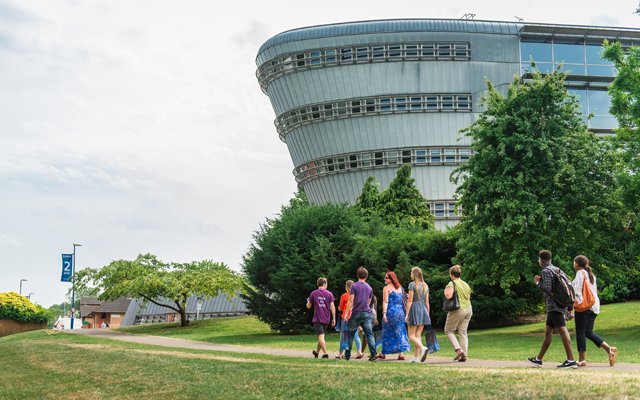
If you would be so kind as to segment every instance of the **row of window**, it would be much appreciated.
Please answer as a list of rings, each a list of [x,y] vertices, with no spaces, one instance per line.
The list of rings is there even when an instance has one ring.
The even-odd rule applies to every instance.
[[[430,42],[423,43],[358,45],[343,47],[308,50],[304,52],[287,54],[267,61],[260,66],[256,74],[262,88],[266,93],[266,88],[272,80],[281,75],[302,69],[360,63],[395,61],[470,60],[471,56],[470,44],[466,42]]]
[[[462,213],[462,207],[457,204],[455,200],[438,200],[434,201],[427,201],[430,208],[430,213],[437,219],[459,219]]]
[[[548,42],[521,41],[521,62],[522,74],[531,71],[530,60],[535,61],[536,67],[541,73],[549,73],[562,64],[562,70],[572,75],[579,75],[613,77],[616,75],[616,70],[611,62],[600,57],[604,47],[598,44],[570,43],[558,42],[550,39]]]
[[[388,113],[461,111],[470,112],[472,108],[472,97],[468,94],[403,94],[405,95],[383,96],[356,99],[342,100],[300,107],[284,113],[277,117],[275,125],[282,139],[290,131],[300,126],[329,119],[343,118],[366,115]]]
[[[471,148],[467,147],[420,147],[422,148],[383,150],[345,154],[314,160],[297,167],[293,171],[296,181],[302,183],[318,177],[330,174],[350,171],[405,164],[420,165],[440,165],[451,164],[455,165],[467,162],[472,154]]]

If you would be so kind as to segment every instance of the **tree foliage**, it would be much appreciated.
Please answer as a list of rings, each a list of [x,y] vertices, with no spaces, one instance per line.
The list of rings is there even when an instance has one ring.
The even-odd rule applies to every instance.
[[[43,308],[32,303],[26,296],[22,296],[15,292],[5,292],[0,294],[0,319],[7,319],[21,322],[46,323],[48,318],[47,311]]]
[[[187,299],[192,296],[213,297],[223,293],[233,297],[239,291],[243,291],[245,287],[244,279],[239,275],[231,270],[224,264],[207,260],[188,263],[165,263],[152,254],[139,255],[135,260],[117,260],[99,269],[88,268],[80,271],[76,274],[76,285],[82,290],[91,287],[99,288],[100,292],[99,298],[103,300],[115,300],[122,297],[140,297],[145,300],[172,310],[181,314],[181,326],[188,325],[186,310]],[[170,299],[170,304],[163,303],[160,298]]]
[[[394,226],[412,226],[424,229],[434,229],[434,218],[425,199],[415,185],[415,179],[411,177],[411,165],[405,164],[397,171],[396,176],[381,194],[378,189],[378,185],[374,177],[368,178],[358,199],[355,206],[359,214],[367,218],[375,216],[382,219],[387,223]]]
[[[461,223],[458,260],[470,270],[472,279],[479,285],[497,286],[494,290],[509,295],[512,289],[527,290],[520,283],[528,281],[537,270],[537,251],[543,248],[552,249],[558,255],[554,260],[566,264],[576,254],[603,254],[610,246],[608,234],[615,229],[619,208],[614,177],[615,166],[609,144],[590,133],[581,118],[577,100],[568,94],[563,84],[565,75],[556,71],[548,75],[535,74],[531,81],[514,80],[505,97],[490,85],[486,101],[487,109],[474,124],[462,131],[473,138],[474,156],[454,172],[451,179],[459,185],[457,195],[464,211]],[[528,296],[532,305],[538,301],[537,296]]]

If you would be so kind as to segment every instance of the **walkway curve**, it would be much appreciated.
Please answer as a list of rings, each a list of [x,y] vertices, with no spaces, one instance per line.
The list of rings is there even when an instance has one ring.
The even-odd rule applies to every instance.
[[[65,331],[65,333],[70,333],[135,343],[175,348],[257,354],[261,354],[302,358],[313,358],[310,351],[243,346],[223,344],[215,344],[206,342],[157,336],[128,334],[107,329],[81,329],[83,330]],[[509,368],[538,368],[525,361],[484,360],[470,359],[463,363],[455,362],[450,358],[438,356],[429,356],[425,364],[434,365],[464,367]],[[593,363],[589,362],[588,370],[601,369],[640,372],[640,364],[617,363],[613,369],[606,363]],[[549,361],[542,368],[556,369],[557,362]],[[382,362],[399,362],[393,358]],[[366,361],[366,357],[360,360],[351,359],[353,361]]]

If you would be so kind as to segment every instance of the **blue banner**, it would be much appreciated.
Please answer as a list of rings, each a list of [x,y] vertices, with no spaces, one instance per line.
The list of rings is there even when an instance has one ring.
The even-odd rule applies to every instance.
[[[73,272],[73,255],[71,254],[62,254],[62,271],[61,282],[71,282],[71,280]]]

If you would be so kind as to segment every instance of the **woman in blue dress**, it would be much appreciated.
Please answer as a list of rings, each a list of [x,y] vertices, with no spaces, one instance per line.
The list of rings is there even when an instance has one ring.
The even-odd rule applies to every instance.
[[[382,352],[381,358],[385,358],[385,354],[398,354],[398,360],[404,360],[404,352],[409,351],[410,347],[405,323],[404,292],[395,273],[391,271],[387,271],[385,278],[386,285],[383,289],[383,299]]]

